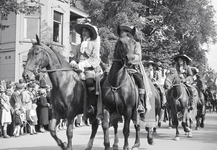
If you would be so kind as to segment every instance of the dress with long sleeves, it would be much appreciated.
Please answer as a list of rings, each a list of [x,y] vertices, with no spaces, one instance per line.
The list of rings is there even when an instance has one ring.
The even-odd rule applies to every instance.
[[[10,124],[12,121],[11,113],[10,109],[11,109],[10,103],[9,100],[10,102],[10,97],[4,94],[2,94],[1,99],[1,103],[3,107],[2,108],[2,114],[1,121],[2,125],[5,123]]]
[[[45,96],[41,96],[39,99],[38,107],[39,109],[39,115],[38,117],[40,126],[41,125],[47,125],[49,122],[49,115],[48,111],[49,111],[47,99]]]

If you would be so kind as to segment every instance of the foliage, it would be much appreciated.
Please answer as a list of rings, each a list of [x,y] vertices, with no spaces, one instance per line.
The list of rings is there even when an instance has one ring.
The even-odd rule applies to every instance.
[[[117,37],[113,34],[118,24],[122,24],[133,25],[137,27],[143,51],[143,59],[152,59],[155,61],[166,61],[171,60],[174,55],[180,53],[184,53],[190,56],[194,60],[193,66],[206,66],[207,60],[205,53],[209,50],[202,48],[202,45],[206,43],[215,43],[217,34],[215,29],[214,16],[215,11],[209,0],[154,0],[156,1],[150,0],[92,0],[91,3],[86,4],[85,9],[90,15],[92,22],[99,27],[100,35],[102,39],[102,55],[103,59],[111,56],[114,49],[114,43]]]
[[[0,12],[1,20],[7,20],[10,13],[14,13],[18,14],[20,13],[29,15],[27,14],[29,14],[36,11],[39,11],[41,7],[40,4],[33,0],[31,1],[23,1],[19,3],[15,1],[17,0],[0,0]],[[8,27],[8,25],[5,25],[0,23],[0,29],[4,29]]]

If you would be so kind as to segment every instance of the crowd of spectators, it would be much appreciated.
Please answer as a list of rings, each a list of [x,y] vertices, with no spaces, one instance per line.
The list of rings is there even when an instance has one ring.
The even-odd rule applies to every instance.
[[[18,83],[7,82],[7,83],[3,80],[0,81],[0,136],[3,136],[5,138],[10,138],[11,136],[18,137],[22,135],[27,134],[33,135],[39,132],[46,132],[48,129],[49,120],[51,119],[50,115],[51,109],[49,94],[50,94],[51,87],[44,82],[32,81],[25,83],[21,78]]]

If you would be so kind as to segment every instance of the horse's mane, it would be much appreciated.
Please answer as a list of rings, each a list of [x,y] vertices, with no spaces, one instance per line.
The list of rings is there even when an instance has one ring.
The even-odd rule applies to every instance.
[[[50,50],[56,54],[54,55],[56,55],[59,62],[62,66],[66,67],[70,67],[70,65],[65,59],[58,51],[53,48],[53,46],[49,46]]]

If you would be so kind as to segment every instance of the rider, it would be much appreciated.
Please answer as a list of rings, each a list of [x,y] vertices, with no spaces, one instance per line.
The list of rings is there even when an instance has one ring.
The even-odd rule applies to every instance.
[[[149,78],[153,83],[158,90],[159,90],[160,93],[161,103],[163,107],[165,105],[166,101],[165,93],[163,88],[165,76],[164,78],[164,72],[162,70],[162,64],[160,62],[156,63],[152,61],[148,61],[147,64],[148,70],[147,68],[147,73]]]
[[[121,38],[132,35],[136,41],[136,47],[134,51],[134,55],[132,57],[132,63],[127,68],[135,70],[132,74],[134,78],[136,84],[137,84],[139,92],[139,99],[140,97],[138,108],[138,112],[141,113],[145,113],[147,108],[146,107],[146,98],[147,96],[145,87],[143,79],[143,75],[139,70],[141,69],[139,63],[141,62],[142,56],[141,46],[139,42],[139,40],[136,33],[137,32],[133,33],[133,27],[128,26],[124,25],[122,25],[121,27],[120,25],[120,30],[119,34],[118,31],[116,34]]]
[[[79,34],[81,35],[81,44],[78,45],[75,57],[75,60],[73,60],[69,63],[75,68],[77,68],[81,71],[79,75],[81,79],[85,81],[86,86],[88,94],[99,94],[99,92],[96,85],[96,89],[95,87],[95,82],[96,80],[96,84],[99,83],[99,77],[102,72],[101,71],[100,67],[99,67],[101,59],[100,58],[100,36],[98,35],[98,31],[97,27],[87,22],[85,22],[81,24],[77,24],[75,27],[75,31]],[[95,110],[94,109],[93,107],[89,107],[88,112],[89,113],[93,114]]]
[[[193,108],[193,93],[194,95],[193,89],[193,85],[192,87],[193,81],[193,74],[190,66],[191,60],[192,59],[187,56],[188,55],[183,54],[179,54],[174,57],[174,61],[176,62],[176,68],[180,78],[182,82],[183,83],[185,84],[189,92],[190,96],[190,108],[188,109],[192,110]]]

